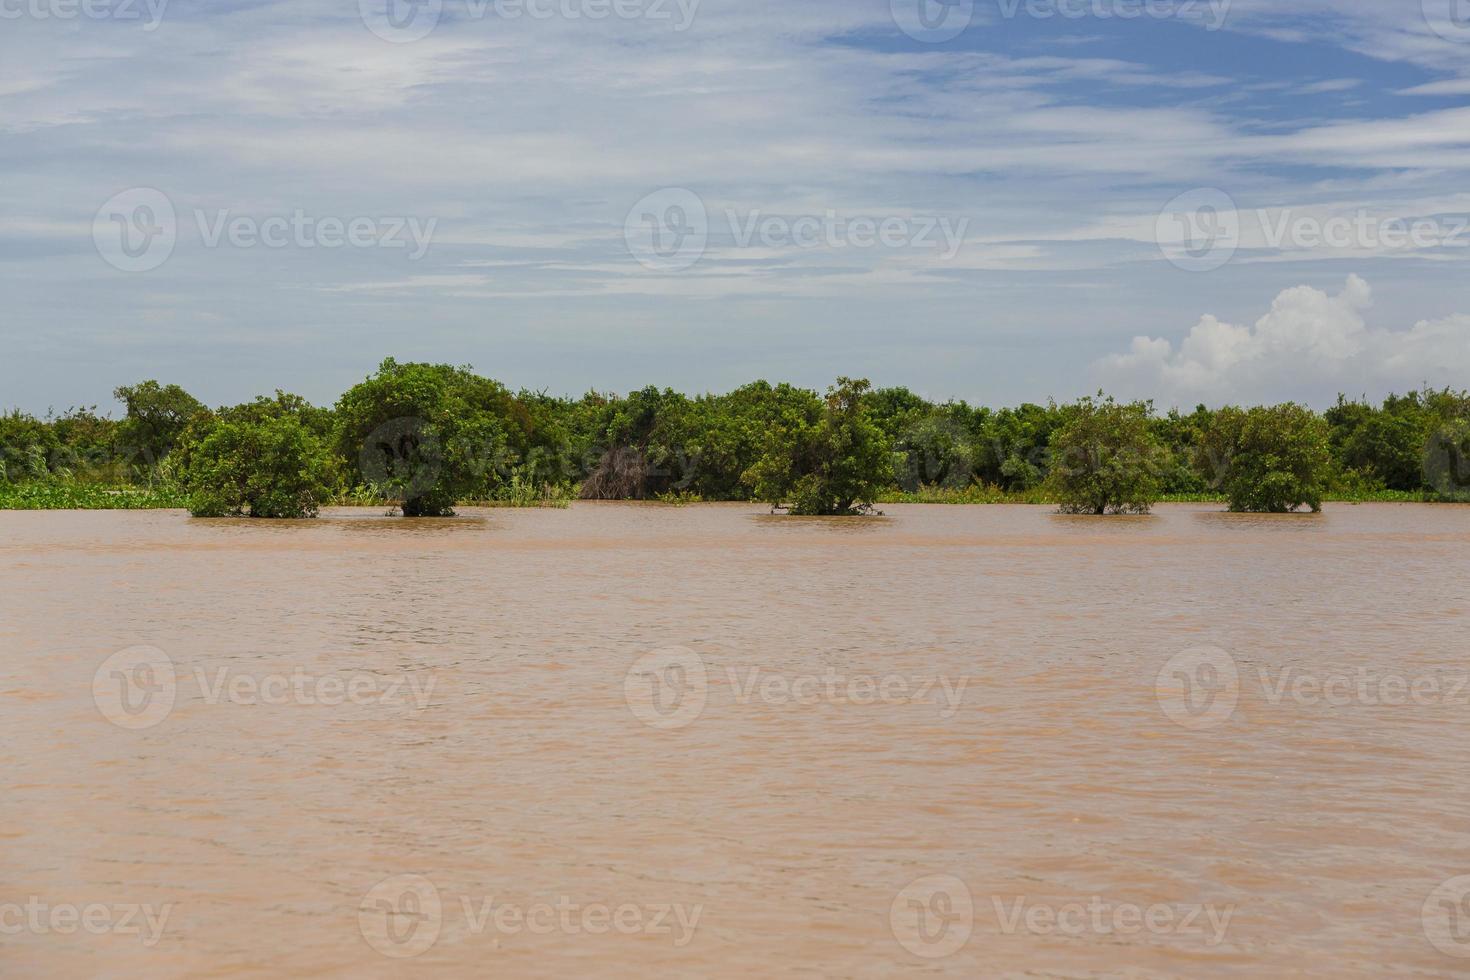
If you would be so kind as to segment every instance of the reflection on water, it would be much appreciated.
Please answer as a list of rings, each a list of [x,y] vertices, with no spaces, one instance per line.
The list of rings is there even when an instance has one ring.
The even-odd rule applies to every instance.
[[[1199,512],[1193,515],[1195,520],[1221,528],[1232,528],[1255,529],[1264,528],[1308,531],[1325,530],[1330,519],[1326,513],[1314,513],[1306,511],[1284,514],[1267,514],[1233,513],[1221,510]]]
[[[766,513],[749,515],[749,521],[753,524],[772,531],[784,531],[820,529],[825,532],[854,533],[873,533],[889,527],[892,520],[885,515],[830,517],[785,515]]]
[[[1452,913],[1470,892],[1470,771],[1457,760],[1470,735],[1470,662],[1465,655],[1470,507],[1332,506],[1323,517],[1247,517],[1173,505],[1146,519],[1065,518],[1029,507],[888,507],[886,519],[814,520],[771,517],[755,506],[576,505],[569,510],[472,510],[450,521],[385,519],[380,510],[336,510],[305,524],[191,520],[181,513],[0,513],[0,763],[0,927],[0,976],[182,977],[203,975],[458,976],[1300,976],[1461,975],[1470,946]],[[126,909],[168,911],[155,940],[119,926]],[[50,910],[91,908],[93,929],[53,927]]]

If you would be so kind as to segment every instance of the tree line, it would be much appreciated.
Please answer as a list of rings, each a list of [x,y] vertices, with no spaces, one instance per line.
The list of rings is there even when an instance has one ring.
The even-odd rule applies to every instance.
[[[0,486],[29,484],[167,488],[199,516],[308,517],[329,501],[391,502],[407,516],[444,516],[466,501],[526,503],[572,499],[761,500],[796,514],[861,514],[882,499],[1045,499],[1072,513],[1144,513],[1165,497],[1221,497],[1239,511],[1320,510],[1324,497],[1394,492],[1425,500],[1470,501],[1470,393],[1443,389],[1392,395],[1380,404],[1344,398],[1323,414],[1295,404],[1158,413],[1149,402],[1120,402],[1101,393],[1074,402],[993,409],[955,401],[933,403],[904,388],[873,389],[868,381],[840,378],[826,393],[758,380],[725,394],[686,395],[653,386],[621,396],[594,391],[575,399],[509,388],[466,367],[387,361],[328,408],[280,391],[241,405],[210,409],[177,385],[148,381],[118,388],[120,419],[86,407],[38,418],[16,411],[0,416]]]

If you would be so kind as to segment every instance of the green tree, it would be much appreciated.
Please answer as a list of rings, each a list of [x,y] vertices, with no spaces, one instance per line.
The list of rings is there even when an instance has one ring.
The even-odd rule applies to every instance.
[[[671,489],[685,489],[690,478],[692,468],[681,436],[691,405],[687,397],[672,390],[649,386],[620,399],[609,399],[603,407],[598,426],[599,459],[583,484],[582,497],[590,499],[644,499]]]
[[[1184,415],[1176,408],[1161,416],[1155,416],[1151,421],[1151,427],[1164,449],[1163,468],[1160,473],[1160,491],[1164,494],[1201,494],[1210,489],[1205,477],[1195,466],[1196,455],[1204,432],[1208,429],[1212,412],[1201,404],[1190,415]]]
[[[891,445],[869,414],[863,399],[871,383],[843,377],[829,390],[825,403],[817,402],[809,411],[788,419],[773,429],[766,450],[747,476],[758,497],[777,506],[788,505],[795,515],[845,515],[869,511],[874,500],[893,481],[893,457]]]
[[[219,419],[189,431],[201,433],[197,445],[191,442],[187,450],[189,463],[183,477],[191,514],[198,517],[249,516],[257,518],[313,518],[332,491],[332,462],[327,446],[292,414],[255,418]]]
[[[1061,423],[1061,414],[1055,405],[1043,406],[1027,403],[1015,409],[1003,409],[986,416],[981,427],[976,456],[976,471],[984,482],[996,485],[1007,491],[1026,491],[1038,487],[1044,482],[1046,474],[1046,460],[1051,434]]]
[[[416,363],[400,364],[391,358],[383,361],[377,373],[346,392],[337,403],[338,449],[356,480],[397,503],[405,516],[448,516],[458,500],[491,498],[509,474],[516,458],[507,445],[506,427],[516,401],[501,384],[474,375],[469,368]]]
[[[1247,410],[1231,407],[1216,411],[1198,447],[1197,463],[1203,471],[1212,475],[1211,485],[1227,494],[1232,512],[1288,513],[1304,506],[1319,513],[1332,468],[1328,427],[1324,419],[1303,406],[1290,403],[1269,407],[1258,407]]]
[[[1157,499],[1166,455],[1151,427],[1152,405],[1146,402],[1120,404],[1099,392],[1097,399],[1086,397],[1062,410],[1063,423],[1051,435],[1047,490],[1058,499],[1063,514],[1147,514]]]
[[[1441,423],[1428,438],[1423,462],[1425,482],[1433,496],[1445,502],[1470,502],[1470,418],[1456,418]]]
[[[51,427],[30,415],[15,410],[0,415],[0,482],[18,482],[43,479],[49,474],[49,460],[57,447],[57,439]]]
[[[1438,420],[1425,398],[1415,391],[1403,396],[1389,395],[1380,409],[1363,402],[1349,402],[1340,396],[1337,404],[1323,415],[1330,428],[1330,445],[1341,472],[1341,483],[1403,491],[1419,491],[1424,485],[1423,459],[1426,443]]]
[[[126,414],[117,431],[119,447],[128,459],[140,461],[146,469],[156,467],[172,450],[195,414],[205,410],[205,406],[178,385],[163,386],[153,379],[134,385],[117,387],[113,395],[126,406]]]

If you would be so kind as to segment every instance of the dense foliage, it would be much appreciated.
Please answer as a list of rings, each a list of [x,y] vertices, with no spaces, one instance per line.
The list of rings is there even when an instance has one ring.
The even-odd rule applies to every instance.
[[[1102,515],[1108,513],[1147,514],[1160,493],[1160,472],[1163,468],[1163,447],[1150,425],[1151,407],[1148,403],[1120,404],[1100,393],[1097,400],[1089,397],[1063,409],[1064,420],[1050,438],[1050,466],[1046,487],[1065,513]]]
[[[891,445],[870,415],[864,397],[871,387],[869,381],[841,378],[828,392],[825,403],[810,404],[805,412],[793,412],[772,427],[760,459],[751,467],[746,478],[757,497],[799,515],[845,515],[867,511],[892,479],[893,465]]]
[[[1225,408],[1213,415],[1198,451],[1199,466],[1214,474],[1233,511],[1276,513],[1290,512],[1304,506],[1318,512],[1327,493],[1331,468],[1328,425],[1321,417],[1296,403],[1247,409]]]
[[[247,515],[259,518],[311,518],[332,494],[332,461],[325,444],[291,413],[261,418],[221,418],[201,428],[203,435],[189,450],[190,462],[182,481],[188,496],[188,507],[192,515],[214,517]]]
[[[1156,413],[1146,404],[1120,404],[1102,395],[1069,405],[1033,404],[995,410],[958,401],[935,403],[905,388],[870,389],[867,382],[841,379],[825,398],[806,388],[757,381],[725,394],[686,395],[652,386],[622,396],[594,391],[576,399],[507,388],[464,367],[388,362],[328,408],[284,392],[211,411],[177,385],[148,381],[118,388],[120,419],[86,406],[39,418],[14,411],[0,415],[0,507],[192,505],[201,513],[304,515],[330,500],[394,503],[406,514],[440,515],[467,501],[520,505],[569,499],[766,500],[802,513],[856,513],[879,499],[1051,502],[1077,512],[1141,512],[1156,499],[1227,499],[1235,509],[1267,511],[1314,508],[1329,497],[1470,501],[1470,393],[1431,390],[1391,396],[1379,405],[1344,399],[1320,415],[1300,406]]]
[[[474,375],[469,369],[444,365],[400,364],[390,359],[383,361],[377,374],[348,390],[338,402],[338,449],[359,482],[399,505],[405,516],[438,516],[451,514],[457,500],[490,496],[498,477],[507,471],[509,442],[508,433],[516,402],[500,384]]]

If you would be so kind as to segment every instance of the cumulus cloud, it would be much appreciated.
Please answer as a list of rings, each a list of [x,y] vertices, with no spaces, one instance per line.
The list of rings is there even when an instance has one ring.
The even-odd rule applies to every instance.
[[[1131,396],[1155,398],[1161,406],[1304,400],[1320,404],[1339,393],[1375,395],[1430,384],[1462,385],[1470,371],[1470,314],[1419,322],[1407,330],[1377,329],[1366,323],[1365,315],[1372,305],[1372,289],[1366,281],[1353,274],[1335,296],[1307,284],[1282,291],[1254,326],[1234,325],[1209,314],[1202,317],[1177,346],[1166,338],[1135,337],[1128,352],[1110,355],[1095,363],[1094,371],[1105,386]]]

